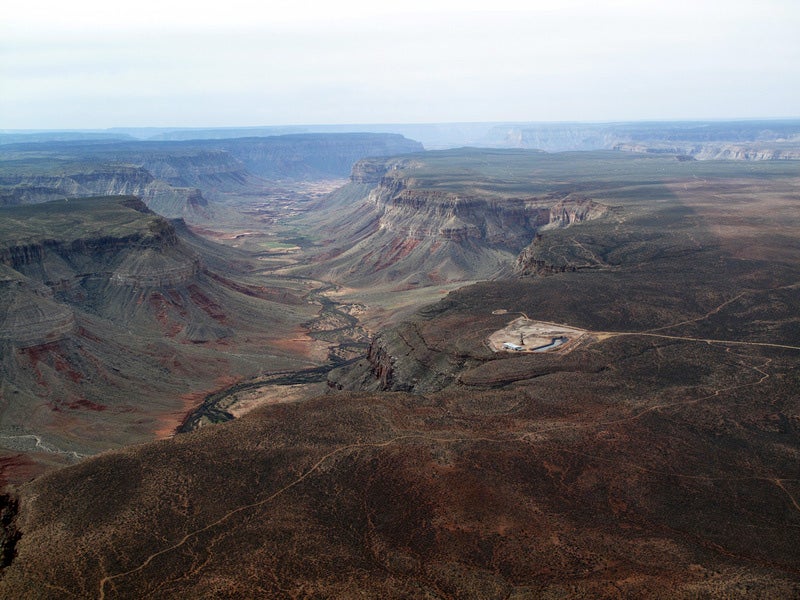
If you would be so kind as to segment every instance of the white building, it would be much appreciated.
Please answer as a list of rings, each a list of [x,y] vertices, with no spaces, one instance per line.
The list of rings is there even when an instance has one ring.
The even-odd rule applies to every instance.
[[[526,350],[525,349],[525,347],[513,343],[507,342],[503,344],[503,348],[507,350],[520,351]]]

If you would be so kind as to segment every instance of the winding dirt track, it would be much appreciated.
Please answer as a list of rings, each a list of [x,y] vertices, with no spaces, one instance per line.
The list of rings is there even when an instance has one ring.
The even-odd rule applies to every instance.
[[[536,444],[532,436],[551,431],[592,427],[603,427],[632,421],[654,411],[701,402],[741,388],[758,386],[771,376],[764,370],[773,359],[766,359],[765,363],[749,367],[761,375],[756,381],[726,388],[717,389],[712,393],[698,398],[654,405],[625,418],[589,423],[576,424],[570,423],[539,428],[509,437],[494,438],[477,436],[463,437],[439,437],[416,433],[400,435],[381,442],[347,444],[331,451],[321,457],[297,478],[261,500],[232,509],[217,520],[187,534],[175,543],[149,555],[140,565],[127,571],[105,576],[99,582],[98,599],[105,600],[107,587],[116,580],[142,571],[158,557],[178,549],[198,535],[222,524],[237,514],[265,505],[310,477],[332,458],[348,451],[369,448],[383,448],[407,440],[417,440],[444,444],[464,442],[511,443]],[[632,463],[631,466],[645,472],[682,478],[715,481],[733,481],[756,480],[769,482],[778,487],[787,497],[794,509],[800,512],[800,504],[784,485],[784,482],[796,482],[800,479],[789,477],[768,476],[732,477],[718,477],[652,470]],[[602,457],[591,455],[560,447],[561,451],[584,456],[597,460],[610,461]]]
[[[156,558],[179,548],[192,538],[221,524],[237,514],[266,504],[303,481],[314,473],[326,462],[335,455],[355,449],[366,448],[378,448],[385,447],[405,439],[422,438],[434,441],[445,441],[450,442],[470,440],[474,438],[448,439],[426,438],[417,434],[409,434],[392,438],[383,442],[350,444],[337,448],[326,454],[296,479],[260,501],[238,507],[230,511],[215,521],[201,528],[195,530],[187,534],[176,543],[150,555],[136,568],[123,572],[107,576],[100,580],[98,598],[104,600],[106,585],[114,580],[136,573],[144,569]],[[502,440],[506,441],[518,441],[516,440]]]
[[[700,322],[718,313],[724,308],[742,297],[760,290],[745,290],[713,308],[706,313],[695,318],[640,332],[590,332],[601,339],[619,336],[637,336],[654,337],[694,342],[701,342],[711,344],[736,345],[779,348],[783,349],[800,350],[800,346],[772,343],[714,339],[700,338],[653,333],[681,326]],[[800,287],[800,283],[773,288],[773,290],[794,289]]]
[[[565,424],[546,427],[503,438],[469,437],[443,438],[416,433],[401,435],[381,442],[348,444],[335,449],[324,455],[297,478],[262,500],[233,509],[215,521],[189,533],[173,544],[149,555],[140,565],[127,571],[105,576],[99,582],[98,599],[105,600],[107,587],[116,580],[142,571],[158,557],[178,549],[198,535],[216,527],[238,514],[268,503],[313,475],[323,465],[337,455],[353,450],[367,448],[383,448],[404,440],[414,439],[439,443],[450,443],[482,441],[492,443],[535,443],[531,436],[560,429],[605,426],[632,421],[640,418],[647,413],[668,408],[701,402],[741,388],[758,386],[771,376],[764,370],[773,359],[767,359],[762,365],[749,367],[760,374],[760,378],[753,382],[716,390],[712,393],[698,398],[654,405],[625,418],[587,424]],[[591,332],[602,339],[620,336],[643,336],[713,344],[765,347],[800,350],[800,346],[781,344],[698,338],[660,334],[653,332],[700,321],[711,316],[747,293],[743,292],[699,317],[679,323],[642,332]],[[712,477],[670,472],[651,472],[684,478],[712,480],[758,480],[770,482],[782,490],[795,510],[800,511],[800,503],[786,488],[783,483],[787,481],[800,481],[796,478],[759,476],[745,477]],[[568,449],[560,448],[567,453],[582,454]],[[644,471],[651,471],[638,465],[631,465]],[[599,460],[607,460],[600,457],[584,455]]]
[[[677,336],[644,332],[596,332],[597,335],[604,336],[605,338],[623,336],[641,336],[662,338],[694,342],[701,342],[710,344],[737,345],[765,347],[779,348],[784,349],[800,350],[800,346],[761,342],[755,342],[715,339],[701,338],[697,338],[682,336]]]

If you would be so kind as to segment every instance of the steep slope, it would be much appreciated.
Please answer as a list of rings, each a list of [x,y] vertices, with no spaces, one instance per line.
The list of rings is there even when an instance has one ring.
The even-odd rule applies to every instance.
[[[206,199],[197,187],[180,187],[184,180],[174,176],[172,184],[158,178],[146,167],[101,161],[93,158],[86,161],[53,157],[30,157],[6,161],[0,171],[0,207],[32,204],[66,198],[120,195],[134,195],[143,198],[151,209],[165,216],[195,218],[210,216],[210,208]]]
[[[6,163],[3,169],[4,173],[0,182],[2,186],[2,205],[30,204],[68,197],[74,197],[94,195],[142,195],[154,180],[152,174],[142,168],[123,166],[112,167],[100,166],[89,170],[86,164],[40,159],[28,161],[16,161],[12,164]]]
[[[657,246],[648,246],[645,238],[669,236],[654,220],[662,218],[657,212],[669,204],[675,192],[667,189],[679,180],[686,189],[701,182],[751,180],[756,192],[759,179],[797,177],[797,161],[764,161],[743,167],[734,161],[685,161],[670,155],[625,153],[608,151],[552,154],[520,150],[461,149],[361,161],[354,166],[350,184],[334,193],[299,222],[318,242],[319,249],[312,263],[292,271],[364,289],[376,286],[397,290],[506,276],[510,274],[598,268],[619,263],[613,252],[604,258],[593,248],[611,233],[615,241],[627,235],[629,245],[637,243],[643,259]],[[635,232],[626,223],[625,205],[631,203],[641,215]],[[643,202],[655,193],[655,199],[647,212]]]
[[[359,287],[390,283],[397,289],[459,281],[494,278],[510,274],[518,253],[531,242],[538,231],[575,225],[584,221],[603,217],[608,211],[608,207],[580,194],[542,189],[542,195],[526,194],[537,186],[524,187],[532,181],[525,169],[534,167],[542,157],[539,153],[514,151],[448,151],[388,159],[368,159],[355,164],[349,186],[331,195],[309,219],[320,238],[326,236],[320,263],[305,270],[315,276]],[[439,178],[435,181],[425,177],[434,171]]]
[[[206,392],[267,369],[301,368],[315,364],[309,357],[311,340],[287,344],[317,309],[303,300],[304,286],[286,280],[284,289],[272,290],[253,285],[235,275],[243,259],[225,248],[209,252],[209,243],[196,240],[181,226],[178,230],[134,197],[71,200],[6,209],[0,229],[1,281],[0,344],[2,348],[0,396],[0,447],[8,460],[26,459],[46,464],[169,433],[182,422],[184,415]],[[19,475],[14,464],[5,476],[15,479]],[[208,265],[201,255],[209,254]]]
[[[331,384],[343,389],[416,391],[424,394],[464,380],[462,374],[477,367],[489,385],[512,381],[492,373],[495,355],[471,331],[500,330],[499,321],[539,313],[542,319],[600,332],[661,329],[675,323],[694,324],[693,317],[713,308],[712,303],[765,289],[792,289],[800,262],[800,247],[792,232],[800,231],[794,189],[799,163],[761,163],[743,171],[733,162],[682,162],[672,158],[590,153],[538,156],[526,165],[538,169],[530,189],[578,190],[592,201],[575,201],[566,212],[563,204],[553,204],[549,216],[555,226],[540,227],[529,245],[518,254],[514,263],[514,276],[533,279],[529,282],[505,279],[481,285],[467,296],[452,292],[450,299],[454,304],[465,303],[476,320],[452,329],[429,321],[428,309],[396,328],[379,332],[367,356],[358,366],[332,373]],[[699,338],[726,339],[732,329],[755,331],[771,317],[760,315],[756,324],[749,324],[747,311],[722,321],[715,330],[691,330]],[[794,339],[793,315],[798,309],[796,301],[784,306],[766,296],[761,299],[767,310],[782,310],[768,331],[780,331],[784,339]],[[417,171],[429,186],[453,186],[451,170],[442,171],[438,185],[436,171]],[[600,219],[582,218],[599,206],[605,207]],[[772,334],[763,332],[751,341],[769,343]],[[512,183],[510,177],[496,186],[499,194]],[[558,224],[578,220],[578,226],[560,228]],[[495,308],[514,317],[491,315]],[[433,340],[425,336],[429,326],[434,329]],[[544,283],[540,276],[556,276]],[[489,356],[493,361],[480,367]],[[483,155],[475,150],[475,161]],[[491,161],[491,153],[480,160]]]
[[[35,203],[59,198],[95,195],[139,195],[156,211],[168,217],[211,217],[207,200],[233,193],[254,193],[268,184],[261,177],[273,179],[317,179],[347,176],[354,162],[364,157],[419,151],[422,145],[397,135],[383,134],[334,134],[329,135],[297,135],[225,140],[201,140],[182,142],[111,142],[81,141],[7,145],[0,148],[3,164],[0,170],[0,206]]]
[[[527,275],[463,287],[398,327],[380,333],[364,360],[330,373],[331,394],[313,401],[271,405],[232,423],[96,457],[32,481],[3,503],[4,539],[15,543],[16,556],[0,579],[0,595],[11,597],[127,597],[550,598],[791,598],[800,594],[798,457],[800,453],[800,305],[800,231],[796,164],[764,163],[748,166],[623,155],[547,156],[459,153],[470,179],[474,163],[505,163],[511,172],[502,181],[484,182],[478,193],[517,198],[550,193],[586,197],[610,207],[606,214],[573,227],[550,227],[521,257],[517,267]],[[579,337],[548,352],[493,351],[486,339],[521,318],[584,330]],[[453,171],[429,167],[415,170],[417,186],[454,193]],[[555,209],[555,222],[581,213],[581,202],[573,210]],[[515,168],[528,179],[513,179]]]
[[[713,160],[760,161],[769,160],[800,160],[800,142],[796,141],[792,142],[782,140],[778,141],[762,141],[738,143],[722,142],[700,142],[666,143],[657,141],[636,143],[617,143],[612,147],[616,150],[641,153],[670,154],[680,156],[684,159]]]

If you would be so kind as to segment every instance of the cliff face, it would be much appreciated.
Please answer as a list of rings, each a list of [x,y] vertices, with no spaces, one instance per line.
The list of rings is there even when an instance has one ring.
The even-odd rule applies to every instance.
[[[503,246],[513,249],[529,237],[534,228],[546,224],[547,208],[538,205],[536,199],[521,199],[516,202],[495,203],[489,198],[469,196],[440,191],[407,189],[401,181],[398,185],[380,186],[371,193],[368,199],[379,215],[379,228],[408,240],[431,240],[464,243],[474,240],[490,245]]]
[[[56,342],[75,332],[76,325],[73,305],[85,307],[107,314],[115,310],[107,298],[135,297],[144,289],[184,286],[190,284],[201,271],[200,258],[182,244],[171,224],[151,211],[137,198],[116,198],[78,200],[6,210],[7,222],[0,232],[0,290],[3,299],[0,320],[0,340],[25,348]],[[79,224],[73,220],[76,214],[86,215]],[[96,229],[93,222],[102,223],[102,229]],[[120,295],[114,288],[127,290]],[[45,222],[56,223],[49,228]]]
[[[98,451],[171,433],[205,394],[257,373],[265,363],[286,369],[306,360],[295,347],[278,346],[315,314],[316,308],[288,290],[263,288],[237,276],[250,267],[241,254],[199,239],[190,239],[183,223],[174,224],[149,210],[141,200],[129,196],[81,199],[5,208],[0,219],[0,433],[0,487],[8,480],[43,469],[42,465],[61,464]],[[210,268],[201,256],[209,256]],[[16,457],[9,467],[8,456]]]
[[[38,286],[24,279],[11,276],[4,270],[0,276],[0,341],[9,342],[20,348],[26,348],[60,340],[75,330],[75,317],[73,311],[67,306],[53,300],[53,291],[45,286]]]
[[[153,175],[143,168],[126,166],[100,166],[83,171],[75,167],[66,172],[54,174],[27,174],[23,172],[16,174],[10,174],[0,177],[0,205],[11,205],[32,204],[61,198],[112,195],[145,195],[155,181]]]
[[[36,203],[65,198],[119,195],[136,195],[144,199],[151,209],[166,217],[205,220],[213,217],[213,209],[209,202],[230,194],[252,194],[271,184],[261,179],[325,179],[346,177],[355,161],[367,156],[381,156],[422,150],[422,145],[398,135],[384,134],[309,134],[223,140],[200,140],[181,142],[122,142],[98,144],[94,140],[0,146],[0,162],[6,162],[0,169],[0,207]]]
[[[418,393],[435,392],[453,383],[466,362],[462,357],[442,351],[441,348],[432,347],[420,333],[415,324],[406,322],[382,332],[371,341],[366,357],[356,363],[331,371],[328,380],[329,387],[340,390],[379,391],[408,391]]]
[[[594,266],[590,260],[587,265],[587,256],[583,255],[579,260],[567,253],[561,252],[559,261],[554,261],[552,255],[542,256],[543,233],[549,230],[562,228],[592,220],[605,216],[611,210],[608,206],[596,202],[589,198],[578,195],[574,195],[557,202],[551,206],[547,217],[546,224],[541,227],[531,241],[517,256],[514,262],[513,271],[516,276],[549,275],[557,273],[572,272],[588,266]]]
[[[735,143],[720,143],[716,142],[700,143],[667,144],[641,142],[643,143],[618,143],[613,145],[613,149],[621,151],[655,154],[674,154],[680,157],[688,157],[700,160],[771,161],[778,160],[800,160],[800,142],[791,143],[765,142]]]
[[[23,275],[60,290],[69,290],[88,281],[102,281],[117,285],[137,286],[144,285],[177,285],[188,281],[200,271],[199,258],[181,245],[172,226],[162,218],[150,212],[141,201],[131,198],[126,200],[127,207],[141,214],[136,227],[128,227],[118,235],[106,235],[96,230],[83,232],[74,229],[65,231],[63,237],[54,239],[46,235],[22,238],[0,246],[0,263]],[[71,203],[85,204],[80,199]],[[40,205],[44,211],[48,206]]]
[[[331,244],[350,245],[343,251],[329,251],[330,258],[316,271],[318,276],[326,276],[356,284],[372,282],[394,282],[398,285],[427,285],[451,281],[490,278],[510,273],[515,259],[537,233],[550,228],[566,227],[603,216],[608,208],[583,196],[555,194],[537,196],[507,195],[484,192],[479,184],[455,190],[446,186],[421,185],[414,172],[424,167],[422,161],[412,158],[362,160],[354,166],[350,185],[357,189],[371,188],[362,199],[346,207],[332,197],[329,217],[319,217],[323,224],[319,229],[332,237]]]
[[[151,209],[166,217],[192,217],[208,215],[209,205],[199,188],[176,187],[162,179],[157,178],[146,168],[121,165],[101,166],[71,166],[65,172],[50,174],[27,174],[23,171],[17,174],[11,174],[0,177],[0,207],[34,204],[67,198],[76,198],[96,196],[137,196],[143,198]],[[174,182],[181,183],[185,181],[185,177],[175,175]]]
[[[360,160],[353,165],[350,175],[350,181],[354,183],[363,184],[380,184],[387,173],[389,169],[388,163],[383,161],[367,160]]]
[[[190,154],[162,152],[143,153],[139,159],[143,167],[156,178],[174,187],[189,187],[219,190],[234,190],[246,185],[252,180],[252,176],[242,163],[227,152],[220,150],[199,150]]]
[[[704,146],[690,155],[699,159],[728,160],[743,160],[748,161],[759,160],[800,160],[800,143],[793,145],[779,145],[773,146],[758,144],[742,145],[728,144],[716,146]]]

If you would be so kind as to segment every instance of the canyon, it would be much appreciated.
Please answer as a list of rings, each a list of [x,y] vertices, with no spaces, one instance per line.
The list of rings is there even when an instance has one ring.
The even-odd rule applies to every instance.
[[[0,440],[7,462],[2,475],[13,482],[19,475],[14,458],[24,458],[23,474],[105,449],[170,433],[181,423],[187,406],[198,393],[256,373],[264,359],[276,366],[313,366],[316,360],[296,349],[280,349],[269,342],[291,337],[304,321],[313,317],[314,310],[302,302],[303,285],[287,281],[282,294],[272,294],[242,280],[244,259],[228,250],[224,278],[205,262],[196,248],[204,244],[149,210],[139,198],[121,196],[71,200],[6,209],[3,214],[0,258],[3,302],[0,336],[2,366]],[[226,348],[236,348],[235,354],[225,353]]]
[[[355,164],[349,183],[329,196],[315,209],[298,219],[322,249],[313,259],[289,268],[285,272],[344,284],[357,289],[372,288],[398,293],[408,290],[511,275],[522,251],[542,232],[557,228],[566,228],[591,220],[605,218],[610,207],[569,189],[559,193],[542,188],[542,193],[529,195],[509,182],[535,163],[536,153],[507,150],[480,154],[458,151],[436,151],[388,159],[365,159]],[[504,169],[515,172],[506,183],[511,189],[493,189],[495,178],[488,172],[502,164]],[[424,173],[434,173],[446,183],[430,184]],[[486,165],[480,164],[488,157],[493,159]]]
[[[44,143],[21,143],[0,145],[0,205],[25,204],[70,197],[134,194],[142,197],[148,206],[163,216],[185,218],[190,221],[207,221],[215,214],[208,200],[225,200],[232,194],[251,195],[268,187],[271,179],[317,179],[347,177],[353,162],[365,156],[374,156],[422,150],[421,145],[398,135],[350,133],[324,136],[310,134],[224,140],[199,140],[168,142],[124,141],[56,141]]]
[[[518,149],[460,149],[421,152],[412,142],[399,155],[357,156],[345,181],[338,160],[288,162],[281,180],[275,149],[298,142],[291,135],[269,151],[249,140],[235,157],[224,140],[205,141],[204,152],[222,152],[244,165],[240,181],[206,172],[201,180],[144,169],[164,185],[196,186],[215,217],[170,221],[154,213],[147,195],[80,199],[2,208],[0,344],[3,348],[0,430],[7,490],[2,510],[0,595],[53,597],[327,597],[420,598],[644,597],[697,598],[791,597],[799,592],[800,559],[794,537],[800,522],[797,458],[800,447],[798,291],[800,284],[798,164],[795,160],[685,160],[683,153],[595,151],[551,153]],[[514,323],[542,321],[582,335],[543,354],[495,351],[489,337]],[[300,183],[329,187],[334,191],[304,197]]]

